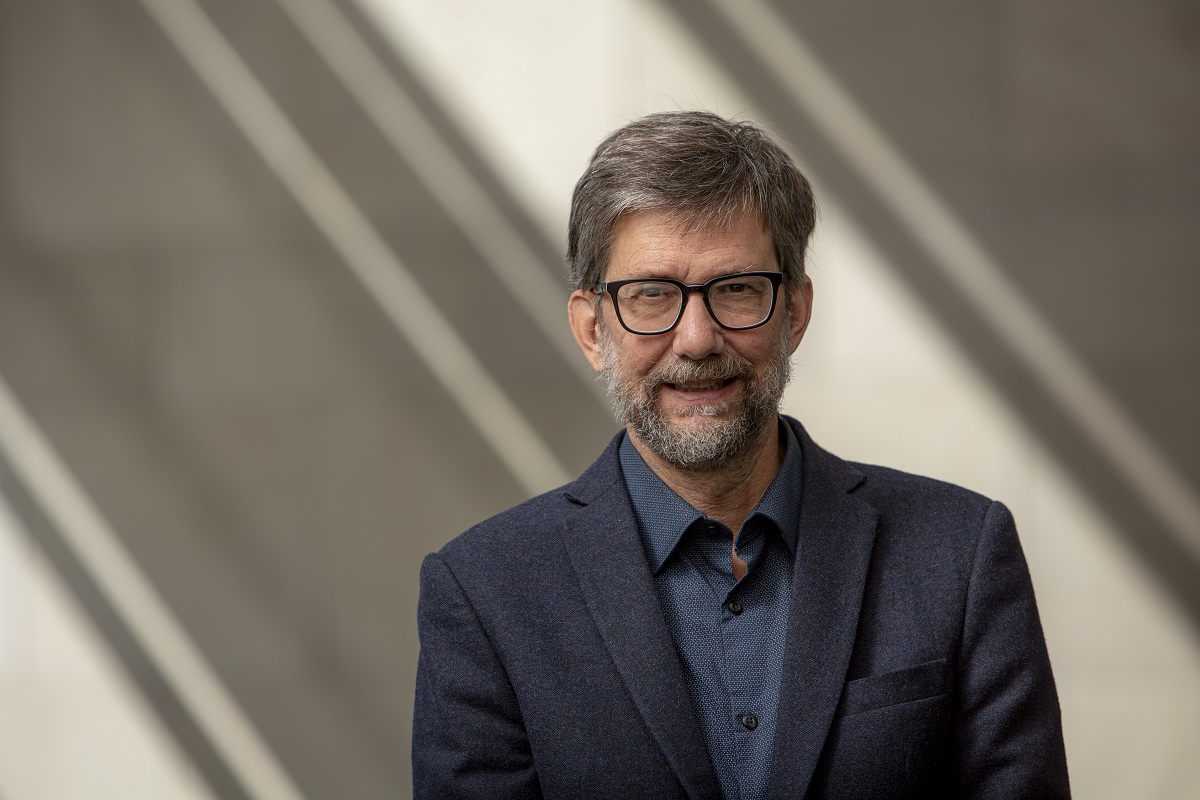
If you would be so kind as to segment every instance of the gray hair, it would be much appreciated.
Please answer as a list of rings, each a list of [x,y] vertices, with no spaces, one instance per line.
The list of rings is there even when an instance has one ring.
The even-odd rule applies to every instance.
[[[787,153],[761,128],[750,122],[734,122],[704,111],[655,113],[630,123],[609,135],[597,148],[573,193],[568,234],[569,276],[574,289],[592,288],[602,281],[608,264],[614,227],[622,215],[646,210],[670,214],[686,230],[728,225],[738,213],[753,212],[771,236],[785,281],[800,283],[805,279],[805,254],[815,224],[816,204],[810,183]]]

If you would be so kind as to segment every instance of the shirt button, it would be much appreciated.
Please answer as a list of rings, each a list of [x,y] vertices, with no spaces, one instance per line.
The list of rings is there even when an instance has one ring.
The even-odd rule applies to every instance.
[[[757,716],[751,713],[746,713],[739,716],[739,720],[741,723],[747,730],[752,731],[758,727],[759,722]]]
[[[727,610],[736,615],[741,615],[744,610],[743,604],[737,600],[730,600],[726,605]]]

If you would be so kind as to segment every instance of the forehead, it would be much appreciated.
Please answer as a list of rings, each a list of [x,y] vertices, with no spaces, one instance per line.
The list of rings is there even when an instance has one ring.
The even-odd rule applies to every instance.
[[[698,283],[720,275],[741,271],[775,271],[779,269],[771,236],[754,213],[740,213],[724,224],[688,228],[665,212],[643,211],[622,216],[614,227],[606,280],[642,277],[669,277],[691,283]]]

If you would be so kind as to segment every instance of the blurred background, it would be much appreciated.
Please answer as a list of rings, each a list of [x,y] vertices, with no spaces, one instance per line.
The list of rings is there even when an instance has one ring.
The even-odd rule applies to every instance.
[[[1072,780],[1079,798],[1200,797],[1200,280],[1200,6],[1188,0],[952,2],[725,0],[102,0],[0,0],[0,798],[388,799],[407,796],[419,560],[473,523],[581,472],[617,428],[565,327],[564,241],[569,194],[593,147],[609,131],[647,112],[700,108],[760,122],[776,133],[812,176],[824,206],[813,257],[814,315],[785,404],[833,452],[961,483],[1009,503],[1021,528],[1059,686]]]

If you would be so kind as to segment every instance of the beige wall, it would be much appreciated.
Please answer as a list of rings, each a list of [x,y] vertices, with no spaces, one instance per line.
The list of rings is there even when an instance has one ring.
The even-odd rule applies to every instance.
[[[413,624],[418,558],[479,518],[550,484],[545,477],[514,474],[477,435],[411,335],[379,312],[379,292],[364,292],[290,186],[247,143],[247,131],[196,77],[145,9],[174,4],[135,0],[105,8],[58,2],[16,4],[8,21],[49,29],[46,75],[6,75],[12,86],[35,85],[29,125],[0,140],[9,173],[3,218],[49,267],[1,263],[0,377],[19,377],[18,394],[159,590],[279,758],[313,797],[385,797],[407,792],[408,721],[417,648]],[[1192,798],[1200,791],[1200,647],[1194,627],[1069,470],[900,278],[895,265],[816,172],[824,209],[813,257],[815,317],[798,355],[786,406],[833,452],[958,482],[1006,501],[1016,514],[1035,584],[1062,700],[1072,781],[1080,798]],[[597,140],[625,121],[653,111],[695,107],[771,122],[656,1],[360,0],[362,6],[550,243],[556,269],[571,188]],[[411,268],[502,393],[507,392],[561,470],[579,469],[611,429],[598,399],[522,314],[490,311],[509,299],[483,259],[438,247],[457,236],[454,220],[421,218],[426,198],[387,181],[369,182],[391,147],[349,126],[352,104],[324,87],[321,70],[300,71],[312,52],[292,44],[275,0],[230,5],[203,0],[233,42],[396,254],[394,267]],[[85,783],[91,797],[203,797],[207,790],[155,716],[27,540],[38,537],[0,516],[0,705],[21,711],[0,719],[0,795],[7,800],[72,796]],[[479,305],[451,313],[464,285],[481,287]],[[66,131],[57,122],[91,110],[94,129]],[[94,63],[117,66],[94,86],[76,85]],[[458,481],[472,490],[447,497],[443,487]],[[153,102],[123,105],[136,89]],[[545,270],[549,296],[566,298]]]

